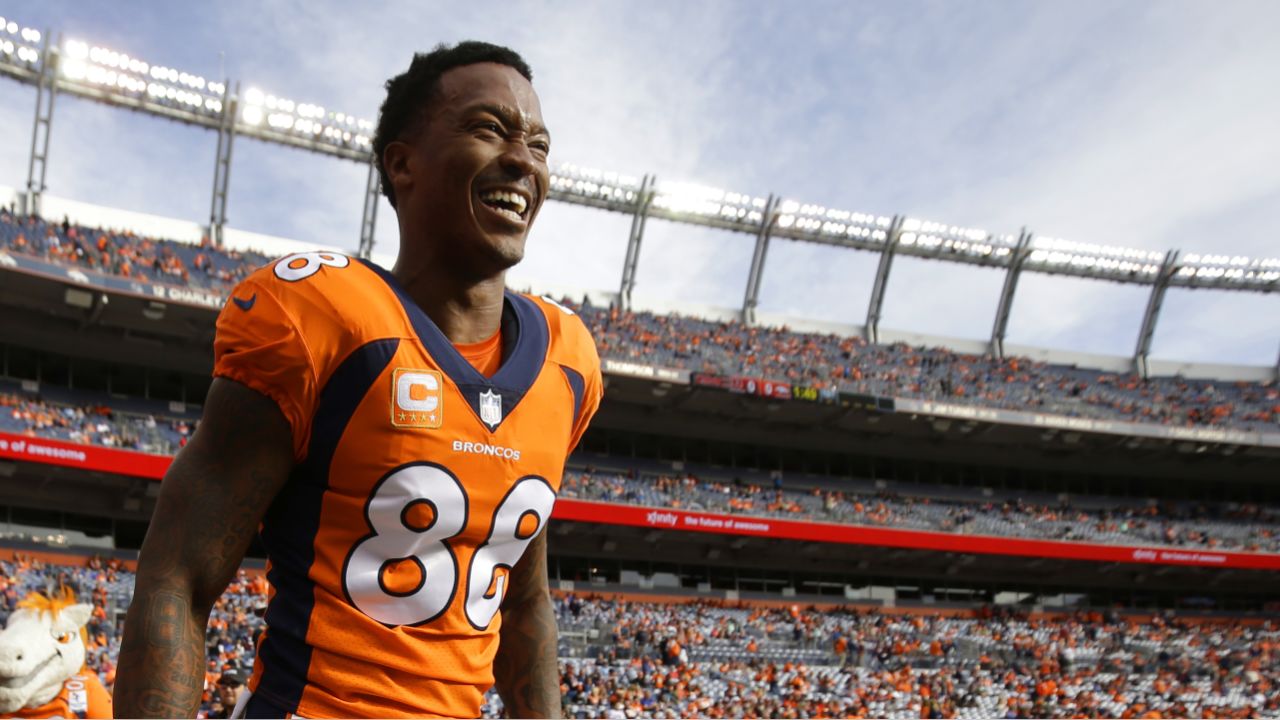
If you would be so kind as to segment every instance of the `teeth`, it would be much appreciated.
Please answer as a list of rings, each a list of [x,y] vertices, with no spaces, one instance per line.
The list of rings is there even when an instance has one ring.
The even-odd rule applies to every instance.
[[[506,216],[518,222],[523,219],[519,214],[512,210],[502,207],[492,208],[497,212]]]
[[[518,217],[522,216],[527,207],[527,203],[524,197],[516,193],[497,190],[483,192],[480,196],[481,200],[488,202],[501,202],[511,205],[514,211],[513,214]],[[506,210],[504,207],[499,210]]]

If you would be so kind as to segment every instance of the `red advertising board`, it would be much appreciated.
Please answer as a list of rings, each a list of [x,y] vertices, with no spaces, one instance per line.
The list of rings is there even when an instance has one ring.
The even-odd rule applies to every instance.
[[[147,478],[160,479],[172,461],[172,457],[165,455],[154,455],[133,451],[127,451],[97,446],[72,443],[37,437],[0,433],[0,458],[40,463]]]
[[[1096,561],[1280,570],[1280,554],[1228,552],[1148,546],[1141,547],[905,530],[890,528],[793,521],[764,517],[726,515],[566,499],[559,499],[555,506],[552,518],[586,522],[796,540],[955,552]]]
[[[561,498],[556,503],[552,518],[571,521],[794,540],[969,553],[1095,561],[1236,568],[1280,571],[1280,555],[1150,546],[1142,547],[920,531],[889,528],[785,520],[767,517],[725,515]],[[172,457],[0,433],[0,459],[27,461],[160,480],[170,464]]]

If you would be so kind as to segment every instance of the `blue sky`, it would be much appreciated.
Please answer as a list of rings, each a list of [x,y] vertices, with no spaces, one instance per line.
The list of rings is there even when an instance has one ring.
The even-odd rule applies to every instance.
[[[529,59],[555,143],[552,160],[785,197],[856,211],[910,216],[1014,234],[1023,225],[1042,235],[1148,249],[1280,257],[1280,42],[1280,4],[1272,2],[721,2],[469,3],[351,2],[93,3],[46,1],[6,4],[5,17],[214,79],[221,74],[284,96],[374,118],[385,79],[405,68],[412,51],[471,37],[509,44]],[[54,119],[48,191],[78,200],[191,220],[207,220],[215,140],[209,132],[62,97]],[[237,143],[231,176],[230,223],[236,228],[354,248],[359,232],[363,167],[241,139]],[[1142,288],[1025,274],[1019,286],[1008,342],[1116,354],[1131,354],[1147,296]],[[1171,290],[1154,342],[1156,357],[1273,365],[1280,345],[1280,296]],[[753,238],[653,220],[642,249],[636,294],[727,307],[740,305]],[[987,338],[1002,279],[1000,272],[899,258],[889,284],[882,327],[971,338]],[[877,259],[874,255],[781,241],[772,244],[761,297],[762,311],[861,324]],[[551,203],[535,227],[526,261],[512,273],[512,282],[616,290],[629,218]],[[0,147],[0,185],[24,185],[34,89],[0,81],[0,133],[16,140]],[[378,247],[391,252],[396,245],[392,211],[381,206]]]

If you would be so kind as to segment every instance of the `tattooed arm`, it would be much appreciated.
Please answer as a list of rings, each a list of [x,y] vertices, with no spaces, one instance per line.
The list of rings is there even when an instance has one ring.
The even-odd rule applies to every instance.
[[[499,649],[494,663],[495,685],[503,701],[508,718],[561,718],[560,678],[557,663],[558,631],[549,593],[546,553],[546,529],[530,543],[523,556],[510,573],[509,588],[503,602]]]
[[[283,485],[293,465],[291,432],[287,420],[273,401],[236,382],[216,378],[208,394],[203,419],[188,445],[177,455],[165,478],[139,558],[135,594],[126,619],[114,697],[115,717],[195,717],[201,698],[206,659],[205,634],[210,610],[238,568],[265,511]]]

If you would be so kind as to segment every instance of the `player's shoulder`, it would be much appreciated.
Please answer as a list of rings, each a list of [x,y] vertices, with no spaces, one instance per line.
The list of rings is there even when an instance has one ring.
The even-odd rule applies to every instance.
[[[324,378],[354,351],[370,342],[410,336],[412,332],[396,293],[374,266],[337,252],[319,251],[284,256],[258,269],[233,289],[218,319],[215,340],[215,363],[223,367],[230,357],[238,357],[248,364],[253,357],[253,373],[277,372],[283,367],[310,366],[318,378]],[[233,379],[245,378],[248,371],[242,368]]]
[[[565,305],[545,295],[522,294],[521,296],[534,304],[546,318],[550,338],[548,354],[550,359],[572,366],[579,366],[587,370],[600,365],[594,341],[588,328],[580,315]]]
[[[275,306],[296,319],[306,316],[339,324],[350,324],[362,318],[387,318],[398,305],[395,295],[377,270],[360,260],[338,252],[320,250],[286,255],[270,262],[253,272],[234,289],[227,303],[236,305],[246,318],[251,318],[258,302]],[[389,316],[399,316],[395,311]]]
[[[270,261],[249,275],[242,284],[258,289],[264,289],[280,300],[287,300],[294,297],[323,296],[333,295],[334,300],[340,299],[350,293],[376,287],[377,274],[358,259],[335,251],[317,250],[286,255]]]

